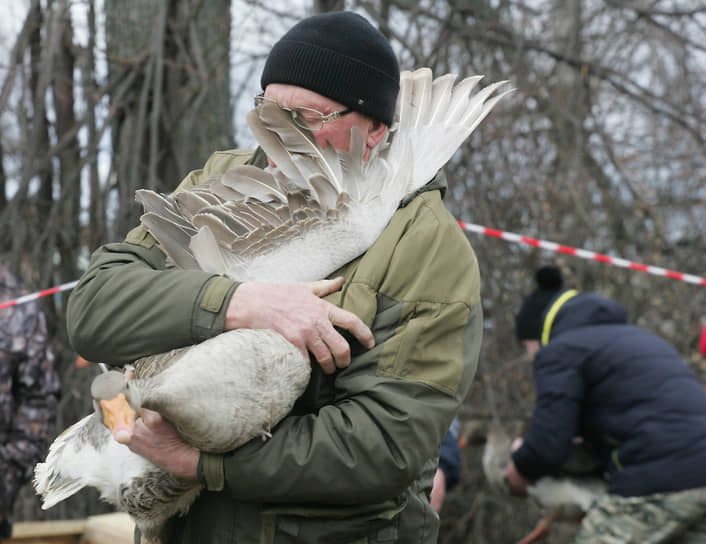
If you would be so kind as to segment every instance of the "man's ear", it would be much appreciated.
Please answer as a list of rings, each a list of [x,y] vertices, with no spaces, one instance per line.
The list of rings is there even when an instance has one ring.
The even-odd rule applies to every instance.
[[[376,145],[382,141],[386,134],[388,129],[387,125],[381,122],[376,120],[372,120],[371,128],[368,131],[366,139],[366,146],[370,149],[374,148]]]

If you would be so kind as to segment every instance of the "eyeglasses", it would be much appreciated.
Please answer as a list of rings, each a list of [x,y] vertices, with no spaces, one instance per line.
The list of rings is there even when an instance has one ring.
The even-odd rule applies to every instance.
[[[317,110],[304,107],[298,107],[290,108],[281,106],[278,102],[263,95],[259,94],[254,97],[254,103],[255,107],[259,107],[266,102],[274,104],[283,110],[289,112],[295,124],[302,128],[312,131],[317,131],[322,129],[326,123],[333,121],[343,116],[353,112],[354,110],[349,108],[328,114],[324,114]]]

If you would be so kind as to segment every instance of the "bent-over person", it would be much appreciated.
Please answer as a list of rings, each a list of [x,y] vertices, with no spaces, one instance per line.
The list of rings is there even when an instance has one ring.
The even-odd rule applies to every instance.
[[[565,461],[571,451],[574,437],[580,436],[599,455],[606,472],[608,492],[590,507],[575,538],[575,543],[706,543],[706,391],[672,345],[648,331],[628,324],[626,311],[619,303],[596,294],[563,288],[563,279],[557,267],[543,267],[537,273],[538,288],[525,299],[517,316],[516,331],[534,362],[536,403],[528,431],[506,470],[507,481],[516,491],[525,492],[528,483],[554,471]]]

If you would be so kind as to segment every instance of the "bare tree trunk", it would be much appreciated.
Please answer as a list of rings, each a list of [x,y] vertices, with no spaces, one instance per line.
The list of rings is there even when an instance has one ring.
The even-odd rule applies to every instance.
[[[4,153],[3,136],[2,131],[0,126],[0,217],[3,217],[7,204],[7,198],[6,194],[7,188],[7,178],[6,171],[4,165]]]
[[[68,142],[58,153],[59,163],[58,177],[59,185],[59,199],[54,204],[60,210],[56,214],[56,228],[51,229],[50,237],[56,241],[49,244],[49,248],[56,247],[59,259],[58,280],[67,281],[78,276],[77,257],[80,246],[79,236],[80,200],[81,191],[80,174],[82,165],[78,139],[74,130],[76,123],[74,108],[74,80],[75,60],[73,46],[73,33],[71,21],[65,0],[61,0],[62,26],[60,45],[57,50],[55,72],[52,88],[53,101],[55,116],[55,131],[57,140]],[[47,260],[41,284],[48,284],[51,277],[52,269],[54,265],[52,251],[46,251],[52,258]]]
[[[22,262],[26,265],[23,276],[31,275],[31,283],[39,284],[42,266],[35,266],[27,262],[28,255],[36,257],[40,249],[42,233],[47,226],[46,218],[50,215],[52,196],[52,175],[51,164],[36,159],[49,156],[49,132],[45,103],[47,90],[49,86],[55,48],[57,30],[52,9],[47,10],[49,15],[44,31],[46,37],[41,36],[44,23],[44,14],[38,1],[32,3],[29,14],[31,31],[29,36],[30,62],[29,86],[31,101],[31,112],[28,116],[23,112],[21,123],[27,143],[22,161],[21,176],[18,189],[10,207],[10,223],[15,226],[11,247],[11,260],[13,271],[19,274]],[[40,188],[32,199],[29,193],[30,183],[37,176]],[[42,166],[36,167],[37,162]]]
[[[90,251],[95,250],[105,238],[106,226],[106,208],[105,203],[106,193],[102,188],[98,168],[98,146],[99,138],[96,123],[96,110],[99,98],[99,90],[95,80],[95,71],[96,25],[95,8],[93,3],[89,3],[87,20],[88,42],[81,66],[82,80],[87,106],[87,113],[86,122],[88,134],[88,139],[86,153],[89,169],[88,173],[90,191],[89,214],[86,245]]]
[[[140,211],[134,203],[135,189],[149,187],[169,192],[189,170],[200,167],[214,150],[234,146],[229,71],[230,2],[226,0],[153,3],[148,0],[106,1],[106,27],[108,46],[111,56],[109,65],[111,80],[124,79],[126,71],[137,74],[130,88],[122,88],[113,93],[112,106],[118,111],[113,128],[119,210],[114,233],[118,238],[136,224]]]

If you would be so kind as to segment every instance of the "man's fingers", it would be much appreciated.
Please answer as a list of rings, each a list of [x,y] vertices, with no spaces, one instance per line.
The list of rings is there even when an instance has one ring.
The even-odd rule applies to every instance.
[[[309,342],[308,348],[312,353],[326,374],[332,374],[336,368],[346,368],[351,362],[350,346],[346,339],[335,329],[334,325],[350,331],[362,345],[369,349],[375,345],[373,334],[367,326],[355,314],[341,309],[333,305],[329,305],[328,318],[318,322],[315,329],[315,340]]]
[[[351,363],[350,347],[347,341],[339,332],[335,330],[330,321],[327,320],[320,323],[317,328],[322,340],[327,347],[337,368],[346,368]]]
[[[351,332],[361,345],[369,349],[375,346],[374,336],[369,328],[359,317],[352,313],[332,305],[329,314],[329,319],[334,325],[347,330]]]
[[[372,348],[375,344],[374,338],[369,328],[355,315],[321,299],[325,295],[340,290],[344,282],[343,276],[332,279],[277,286],[253,283],[244,283],[236,291],[229,305],[226,328],[270,328],[277,331],[305,354],[311,353],[326,374],[332,374],[337,368],[345,368],[350,364],[351,358],[350,347],[346,338],[335,327],[340,327],[348,331],[366,348]],[[247,311],[255,307],[258,311]],[[237,297],[237,303],[230,309]]]
[[[318,363],[321,367],[325,374],[332,374],[336,368],[331,351],[327,345],[320,336],[312,341],[309,345],[308,348],[311,352]]]
[[[161,423],[163,419],[159,412],[144,408],[141,408],[140,413],[140,417],[144,423],[149,429]]]
[[[339,290],[342,287],[344,280],[343,276],[328,280],[321,280],[307,283],[313,294],[319,297],[322,297]]]

